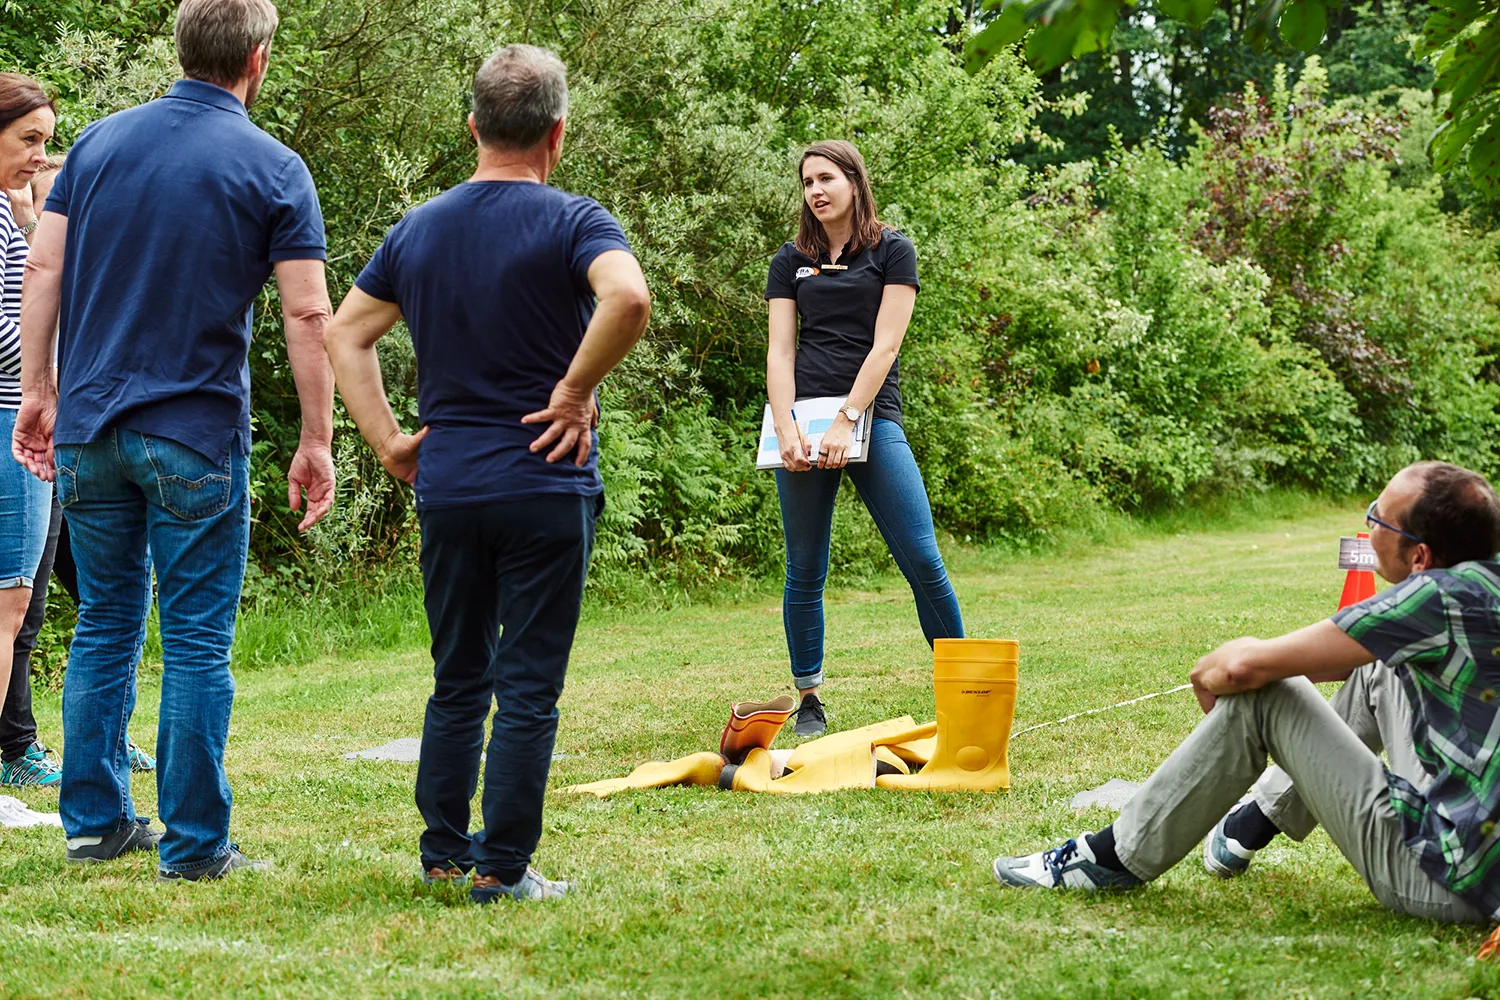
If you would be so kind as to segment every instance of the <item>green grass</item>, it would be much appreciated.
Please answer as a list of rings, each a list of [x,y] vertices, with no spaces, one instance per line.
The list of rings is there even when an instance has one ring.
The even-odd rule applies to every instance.
[[[1097,898],[1000,890],[986,868],[994,854],[1031,851],[1110,821],[1105,811],[1074,815],[1069,797],[1113,777],[1141,781],[1195,723],[1199,711],[1187,692],[1025,735],[1012,743],[1013,792],[997,796],[849,792],[786,799],[681,787],[597,800],[550,794],[539,868],[580,883],[578,896],[548,906],[471,908],[460,895],[418,886],[412,766],[341,760],[341,753],[419,732],[430,670],[415,621],[412,647],[242,673],[227,762],[236,793],[234,834],[250,853],[275,860],[275,873],[201,886],[157,886],[149,857],[70,871],[56,830],[0,831],[0,997],[123,996],[1035,997],[1218,996],[1500,997],[1500,967],[1472,962],[1484,933],[1386,914],[1323,835],[1264,851],[1250,877],[1226,885],[1205,875],[1193,857],[1144,891]],[[958,550],[950,561],[971,636],[1020,638],[1023,660],[1016,728],[1181,683],[1195,655],[1235,634],[1274,634],[1330,613],[1337,598],[1336,537],[1359,526],[1353,510],[1310,501],[1215,520],[1198,532],[1189,518],[1113,530],[1037,558]],[[759,591],[741,600],[652,611],[592,607],[580,632],[562,712],[554,786],[622,774],[637,762],[714,748],[728,700],[767,698],[788,688],[777,597]],[[930,661],[904,584],[886,580],[830,595],[827,699],[840,729],[905,713],[931,719]],[[148,681],[133,730],[150,740],[157,691]],[[58,701],[38,703],[44,738],[58,735]],[[153,811],[153,782],[136,779],[138,808]],[[28,791],[30,804],[54,809],[55,796]]]

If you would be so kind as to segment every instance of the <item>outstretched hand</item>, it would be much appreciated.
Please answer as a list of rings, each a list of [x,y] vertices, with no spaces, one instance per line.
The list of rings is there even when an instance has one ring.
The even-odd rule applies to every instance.
[[[292,511],[302,510],[303,491],[305,491],[307,504],[304,518],[298,525],[298,530],[305,532],[325,516],[333,505],[335,493],[335,472],[329,446],[303,444],[297,451],[288,470],[288,503]]]
[[[56,389],[39,395],[25,394],[17,414],[12,441],[12,452],[14,459],[43,482],[54,482],[56,478],[54,460],[53,439],[57,410]]]
[[[545,423],[549,425],[530,446],[530,452],[537,453],[552,446],[546,457],[547,462],[554,463],[572,453],[575,466],[582,467],[586,464],[593,445],[592,429],[597,423],[597,413],[592,390],[578,390],[559,381],[552,392],[547,408],[522,417],[522,424]]]

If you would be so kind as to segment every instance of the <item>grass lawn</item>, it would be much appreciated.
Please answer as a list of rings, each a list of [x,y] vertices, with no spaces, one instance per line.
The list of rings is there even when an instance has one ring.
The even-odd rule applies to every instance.
[[[601,799],[550,794],[538,868],[578,883],[577,896],[549,905],[470,907],[464,895],[418,883],[412,765],[343,760],[341,754],[419,732],[431,667],[414,620],[411,649],[242,673],[227,761],[236,796],[234,834],[250,855],[274,860],[274,872],[210,885],[157,885],[149,856],[78,871],[64,864],[58,830],[0,831],[0,997],[252,996],[1087,997],[1500,997],[1500,966],[1472,961],[1485,933],[1386,914],[1320,831],[1302,845],[1279,843],[1259,856],[1249,877],[1227,884],[1206,875],[1195,855],[1148,889],[1096,898],[1000,890],[987,869],[996,853],[1026,853],[1110,822],[1109,812],[1073,813],[1070,796],[1114,777],[1142,781],[1200,717],[1188,692],[1030,733],[1011,744],[1015,789],[1003,795],[854,792],[786,798],[680,787]],[[1016,728],[1178,684],[1201,652],[1237,634],[1273,635],[1332,612],[1342,579],[1335,565],[1337,537],[1359,526],[1355,511],[1305,504],[1292,516],[1177,531],[1159,526],[1124,539],[1033,559],[962,550],[950,562],[971,637],[1019,637],[1023,661]],[[591,611],[581,630],[562,711],[553,786],[624,774],[637,762],[715,748],[727,701],[769,698],[789,688],[778,598],[768,593],[731,603],[657,612]],[[843,729],[900,714],[932,718],[931,664],[905,584],[897,579],[829,595],[829,725]],[[132,731],[153,745],[157,689],[148,681]],[[38,702],[44,740],[58,737],[58,698]],[[154,813],[150,777],[135,781],[138,809]],[[56,794],[24,792],[33,807],[55,810]]]

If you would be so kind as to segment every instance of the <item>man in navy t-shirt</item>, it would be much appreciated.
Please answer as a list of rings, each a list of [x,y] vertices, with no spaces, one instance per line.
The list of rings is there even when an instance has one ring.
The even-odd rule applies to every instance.
[[[546,879],[529,866],[541,832],[543,797],[557,728],[557,709],[577,620],[603,490],[597,467],[595,388],[643,333],[651,305],[644,278],[617,221],[594,200],[557,191],[544,183],[560,159],[567,106],[566,70],[556,56],[542,49],[516,44],[496,52],[476,74],[470,128],[479,145],[479,166],[470,180],[415,209],[394,226],[338,310],[325,339],[347,410],[388,471],[414,486],[422,535],[421,566],[436,670],[425,720],[415,796],[426,826],[420,845],[425,880],[460,881],[473,869],[472,900],[551,898],[567,891],[569,884]],[[403,434],[387,401],[374,344],[404,318],[417,358],[420,432]],[[482,799],[483,829],[470,836],[470,805],[478,777],[484,725],[493,695],[496,704]]]
[[[69,861],[92,862],[159,847],[160,876],[166,881],[211,879],[252,864],[229,840],[231,795],[222,763],[234,691],[229,662],[249,540],[249,348],[252,304],[273,272],[281,295],[288,354],[302,409],[301,442],[288,471],[290,505],[297,510],[307,492],[306,530],[333,504],[332,377],[320,340],[331,311],[324,278],[325,233],[311,175],[298,155],[252,124],[247,114],[264,78],[278,13],[268,0],[184,0],[177,11],[174,39],[185,76],[164,97],[91,124],[75,143],[47,201],[32,253],[22,320],[22,403],[12,446],[17,460],[58,487],[79,575],[80,613],[63,693],[64,764],[60,805]],[[154,832],[134,813],[124,726],[133,697],[132,676],[144,636],[154,562],[164,667],[158,741],[158,807],[167,832]],[[59,365],[54,369],[53,336],[60,320]]]

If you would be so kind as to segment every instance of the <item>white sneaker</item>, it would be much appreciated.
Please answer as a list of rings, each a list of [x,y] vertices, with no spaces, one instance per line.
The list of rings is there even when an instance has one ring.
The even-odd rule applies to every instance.
[[[996,858],[992,866],[992,874],[999,884],[1011,887],[1096,890],[1137,888],[1145,883],[1132,873],[1113,870],[1098,863],[1084,834],[1076,839],[1067,841],[1057,848],[1026,856]]]

